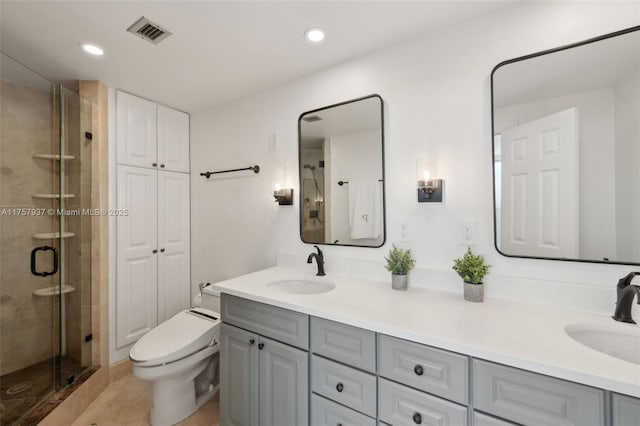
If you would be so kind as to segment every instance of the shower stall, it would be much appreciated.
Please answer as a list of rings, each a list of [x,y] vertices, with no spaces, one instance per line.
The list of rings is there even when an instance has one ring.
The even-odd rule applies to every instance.
[[[36,407],[56,392],[74,382],[91,364],[91,220],[99,212],[91,211],[91,102],[61,85],[50,82],[4,54],[0,53],[0,419],[2,425],[20,423]]]

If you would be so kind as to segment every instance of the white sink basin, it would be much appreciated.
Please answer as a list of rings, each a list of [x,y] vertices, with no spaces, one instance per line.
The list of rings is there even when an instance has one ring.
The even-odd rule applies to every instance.
[[[335,284],[327,281],[318,281],[303,279],[294,279],[292,280],[287,280],[279,281],[267,284],[268,287],[294,294],[317,294],[329,292],[335,288]]]
[[[620,323],[612,324],[599,324],[578,323],[565,326],[565,332],[572,338],[578,342],[590,348],[613,357],[639,365],[640,365],[640,327],[636,325]]]

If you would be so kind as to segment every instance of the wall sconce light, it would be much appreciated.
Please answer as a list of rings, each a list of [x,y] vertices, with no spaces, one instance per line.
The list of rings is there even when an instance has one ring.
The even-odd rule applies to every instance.
[[[423,179],[418,180],[417,190],[418,202],[442,202],[443,188],[443,179],[430,179],[430,175],[428,170],[424,170]]]
[[[280,185],[276,183],[274,186],[274,190],[273,195],[276,202],[280,205],[293,205],[293,189],[289,188],[285,189],[280,188]]]

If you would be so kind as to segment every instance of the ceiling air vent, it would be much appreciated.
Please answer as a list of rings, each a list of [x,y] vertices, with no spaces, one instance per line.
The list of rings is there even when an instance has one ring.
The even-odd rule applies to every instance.
[[[303,120],[308,123],[311,123],[315,122],[323,120],[322,119],[320,116],[316,115],[311,115],[313,116],[303,117]]]
[[[172,33],[153,22],[152,22],[143,16],[127,29],[127,31],[137,36],[154,44],[157,44],[171,35]]]

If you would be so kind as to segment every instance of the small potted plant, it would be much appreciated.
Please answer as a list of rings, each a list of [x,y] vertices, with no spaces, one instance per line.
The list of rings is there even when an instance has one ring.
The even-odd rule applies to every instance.
[[[400,249],[393,245],[392,248],[389,252],[389,256],[385,257],[386,263],[386,269],[392,273],[392,288],[396,290],[406,290],[408,283],[408,275],[415,265],[415,260],[412,256],[410,249]]]
[[[484,289],[483,280],[489,271],[490,265],[486,265],[483,256],[479,255],[474,255],[469,246],[466,252],[462,258],[454,260],[453,268],[464,281],[464,296],[465,300],[473,302],[482,302],[484,297]]]

